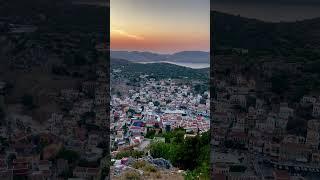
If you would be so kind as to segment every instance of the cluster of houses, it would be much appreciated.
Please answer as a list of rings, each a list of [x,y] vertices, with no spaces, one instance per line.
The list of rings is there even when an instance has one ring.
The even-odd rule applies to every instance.
[[[111,135],[111,146],[113,150],[119,150],[132,147],[139,148],[147,146],[145,142],[150,142],[147,136],[148,132],[153,131],[157,134],[160,133],[170,131],[176,128],[182,128],[191,133],[200,133],[208,131],[210,128],[210,122],[209,118],[210,110],[210,96],[208,92],[204,92],[203,94],[194,94],[192,86],[185,84],[178,84],[176,80],[167,79],[157,81],[152,78],[148,79],[146,76],[145,79],[140,82],[140,87],[134,89],[130,89],[128,94],[120,96],[116,94],[112,95],[111,102],[111,121],[110,128],[112,132]]]
[[[39,31],[39,25],[45,29],[53,24],[47,21],[47,15],[40,13],[34,16],[25,15],[21,16],[14,13],[0,18],[0,42],[1,48],[0,52],[2,59],[1,63],[0,92],[0,180],[23,179],[41,180],[48,179],[76,179],[87,180],[101,179],[102,164],[101,160],[109,150],[108,146],[109,142],[108,135],[109,124],[108,103],[108,67],[106,59],[99,59],[106,53],[99,48],[95,49],[94,44],[99,44],[100,39],[103,39],[103,31],[95,30],[88,34],[81,29],[58,31]],[[81,64],[76,64],[81,60],[87,61]],[[86,42],[94,47],[84,46]],[[8,7],[13,7],[9,2]],[[28,99],[24,102],[24,96]]]
[[[101,174],[100,159],[104,157],[105,146],[101,145],[105,141],[106,133],[105,129],[108,129],[107,98],[107,68],[104,62],[95,64],[96,74],[96,80],[82,82],[80,88],[68,89],[62,89],[58,92],[52,95],[54,100],[61,108],[57,112],[53,112],[48,118],[41,122],[36,121],[30,114],[21,114],[17,112],[7,111],[5,116],[0,126],[0,179],[9,179],[21,177],[26,177],[30,179],[65,179],[71,177],[75,179],[99,179]],[[5,102],[2,98],[6,96],[5,86],[6,82],[0,82],[1,100],[1,108],[5,107]],[[72,152],[73,155],[60,155],[62,151]],[[78,164],[80,160],[85,163]],[[72,156],[78,158],[73,160]]]
[[[213,174],[221,179],[266,179],[270,178],[275,179],[305,179],[299,175],[319,177],[320,173],[319,149],[320,131],[319,107],[320,97],[304,95],[299,102],[293,103],[282,101],[273,101],[275,96],[266,88],[263,92],[265,96],[261,95],[261,88],[255,77],[251,77],[246,73],[235,70],[226,76],[222,69],[220,74],[217,70],[217,75],[214,81],[215,91],[213,104],[214,112],[212,112],[212,127],[213,138],[212,143],[214,147],[213,157]],[[304,119],[301,115],[302,110],[309,115],[310,119]],[[241,166],[243,169],[240,174],[235,168]],[[225,158],[231,154],[233,158]],[[277,178],[282,174],[285,178]]]

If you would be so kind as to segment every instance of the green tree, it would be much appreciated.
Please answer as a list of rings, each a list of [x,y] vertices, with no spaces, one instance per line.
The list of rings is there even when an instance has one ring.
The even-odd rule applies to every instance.
[[[177,145],[160,142],[155,142],[157,143],[153,143],[150,147],[150,151],[151,155],[155,158],[163,158],[169,160],[173,163],[175,163],[176,156],[178,151],[178,147]]]
[[[34,101],[33,96],[29,94],[26,94],[22,96],[21,100],[23,105],[28,108],[32,109],[34,106]]]
[[[68,150],[64,148],[62,148],[59,152],[57,156],[57,158],[61,158],[67,160],[68,160],[69,163],[74,163],[78,161],[80,157],[80,155],[76,152],[72,150]]]
[[[6,115],[3,107],[0,106],[0,124],[1,126],[2,122],[4,119]]]
[[[157,158],[160,157],[164,158],[170,161],[173,165],[182,169],[187,170],[187,179],[193,177],[201,176],[201,178],[205,179],[209,178],[210,152],[210,133],[205,133],[198,135],[194,137],[184,138],[185,132],[181,129],[175,129],[174,131],[163,134],[166,139],[166,142],[156,142],[151,144],[150,148],[150,152],[152,156]]]
[[[156,131],[154,130],[148,130],[146,134],[145,138],[153,139],[153,138],[155,135]]]
[[[154,106],[159,106],[160,104],[160,102],[159,101],[155,101],[154,104]]]
[[[200,84],[196,84],[194,87],[194,91],[197,93],[200,93],[201,89],[201,85]]]
[[[289,79],[287,74],[282,72],[280,73],[279,73],[275,75],[271,78],[272,90],[274,92],[280,94],[284,93],[289,87]]]
[[[144,154],[144,152],[135,150],[125,150],[127,151],[122,151],[117,154],[115,158],[117,159],[121,159],[125,157],[141,158]]]

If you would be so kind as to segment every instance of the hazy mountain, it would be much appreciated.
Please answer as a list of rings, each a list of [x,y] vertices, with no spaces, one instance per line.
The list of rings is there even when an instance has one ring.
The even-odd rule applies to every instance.
[[[157,61],[164,61],[167,59],[167,55],[159,54],[148,52],[129,51],[111,51],[110,56],[113,58],[121,59],[125,59],[130,61],[139,62]]]
[[[182,51],[184,52],[179,52],[171,55],[170,57],[169,55],[169,61],[180,62],[190,62],[197,63],[195,62],[202,63],[209,63],[210,55],[210,53],[209,52],[197,51]]]
[[[160,54],[148,52],[128,51],[111,51],[111,57],[114,58],[120,59],[124,59],[135,62],[150,62],[165,61],[178,62],[199,63],[209,63],[210,54],[209,52],[197,51],[185,51],[172,54]]]

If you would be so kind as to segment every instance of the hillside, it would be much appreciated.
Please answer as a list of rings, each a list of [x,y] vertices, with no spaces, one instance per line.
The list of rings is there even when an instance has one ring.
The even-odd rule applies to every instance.
[[[8,25],[11,24],[4,32],[0,41],[1,50],[0,51],[0,72],[1,76],[0,81],[4,81],[12,85],[10,93],[6,95],[5,100],[9,109],[15,112],[17,110],[10,107],[21,102],[21,97],[25,94],[32,96],[36,106],[33,111],[28,112],[28,116],[36,114],[34,119],[44,122],[52,112],[58,112],[59,107],[53,98],[49,98],[48,94],[58,94],[62,89],[75,88],[83,81],[91,79],[95,76],[94,68],[97,64],[99,58],[105,58],[105,54],[99,52],[95,49],[95,45],[102,43],[104,35],[105,24],[99,23],[107,20],[106,14],[108,9],[103,7],[76,5],[71,4],[71,1],[61,0],[56,1],[52,0],[30,0],[27,2],[14,0],[10,1],[0,1],[0,24]],[[35,31],[24,33],[10,33],[12,27],[18,26],[35,26]],[[39,114],[45,114],[44,118],[36,117]]]
[[[116,69],[121,70],[121,75],[131,78],[136,78],[140,76],[138,75],[142,75],[145,74],[154,76],[156,78],[184,78],[202,80],[208,80],[209,74],[209,68],[201,69],[194,69],[167,63],[152,63],[146,64],[134,63],[126,60],[120,59],[116,59],[112,58],[111,61],[111,69]]]
[[[213,18],[211,18],[212,27],[213,47],[218,54],[220,49],[237,48],[243,48],[255,53],[262,54],[270,54],[280,56],[296,56],[303,57],[308,56],[309,58],[316,59],[320,57],[319,46],[320,48],[320,18],[313,19],[288,23],[272,23],[251,19],[241,17],[218,12],[212,10],[211,14]]]
[[[212,11],[213,39],[213,47],[215,55],[215,65],[221,72],[225,69],[235,73],[241,73],[247,76],[257,76],[256,80],[261,92],[271,92],[280,95],[282,99],[291,102],[297,102],[305,95],[318,95],[320,91],[320,84],[319,80],[320,74],[320,18],[294,22],[289,22],[271,23]],[[244,54],[233,51],[237,48],[249,50]],[[273,88],[268,88],[265,84],[271,83]]]
[[[148,52],[130,51],[111,51],[111,57],[113,58],[120,59],[124,59],[135,62],[150,62],[165,61],[178,62],[199,63],[209,63],[210,56],[210,52],[196,51],[185,51],[179,52],[172,54],[161,54]]]
[[[53,32],[65,31],[67,32],[74,31],[93,32],[97,32],[96,31],[105,33],[109,23],[108,12],[107,8],[100,6],[91,6],[83,4],[75,4],[70,0],[33,0],[25,1],[13,0],[8,1],[0,1],[0,20],[9,21],[13,24],[25,24],[37,26],[41,31],[46,32],[50,31]]]

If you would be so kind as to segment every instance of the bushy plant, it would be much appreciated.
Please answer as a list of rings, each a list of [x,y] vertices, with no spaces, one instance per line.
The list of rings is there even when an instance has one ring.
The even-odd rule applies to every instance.
[[[140,180],[141,178],[140,174],[138,172],[134,171],[128,171],[130,172],[126,172],[124,175],[124,179],[129,180]]]
[[[131,150],[125,150],[127,151],[122,151],[117,154],[115,158],[117,159],[121,159],[125,157],[141,158],[144,154],[145,153],[141,151]]]

